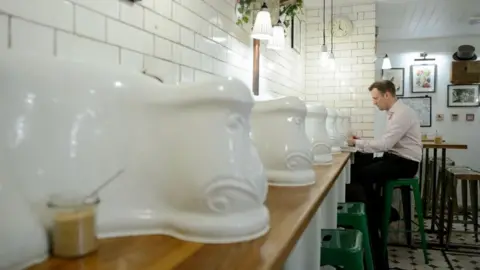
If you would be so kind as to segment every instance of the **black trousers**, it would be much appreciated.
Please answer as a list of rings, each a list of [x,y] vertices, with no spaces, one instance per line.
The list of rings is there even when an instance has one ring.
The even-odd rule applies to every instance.
[[[385,270],[389,269],[388,262],[388,255],[383,251],[382,242],[379,232],[381,224],[384,203],[380,191],[386,181],[401,178],[411,178],[418,172],[419,163],[392,154],[386,153],[381,158],[373,158],[373,154],[369,154],[355,153],[355,162],[352,166],[351,171],[351,184],[347,185],[346,192],[346,201],[351,202],[363,202],[366,206],[371,246],[372,246],[375,268],[379,270]]]

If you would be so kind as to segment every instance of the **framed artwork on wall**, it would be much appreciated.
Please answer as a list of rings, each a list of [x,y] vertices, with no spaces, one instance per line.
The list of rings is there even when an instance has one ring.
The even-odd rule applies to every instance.
[[[404,68],[392,68],[390,69],[382,70],[382,79],[384,80],[388,80],[394,83],[397,97],[398,96],[403,96],[404,94]]]
[[[437,64],[422,64],[420,65],[411,65],[410,69],[411,85],[411,93],[434,93],[436,90]]]
[[[459,115],[457,114],[451,114],[451,121],[458,121]]]
[[[420,126],[423,127],[431,127],[432,125],[432,100],[430,96],[421,96],[419,97],[399,97],[399,99],[401,99],[403,103],[410,107],[416,112],[418,117],[420,121]]]
[[[474,121],[475,117],[475,114],[466,114],[466,121],[470,121],[468,122]]]
[[[291,21],[291,48],[300,54],[301,52],[301,39],[302,41],[301,35],[302,31],[301,26],[301,22],[297,16],[293,16],[292,20]]]
[[[480,85],[448,85],[447,92],[447,107],[480,107]]]

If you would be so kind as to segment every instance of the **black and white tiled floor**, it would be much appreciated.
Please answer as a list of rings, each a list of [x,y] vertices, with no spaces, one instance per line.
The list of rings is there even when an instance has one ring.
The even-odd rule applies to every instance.
[[[427,251],[429,259],[428,265],[424,262],[423,250],[416,245],[418,248],[412,248],[401,246],[389,246],[389,261],[391,269],[414,270],[427,270],[431,269],[446,270],[452,269],[453,270],[480,270],[480,242],[476,242],[473,234],[466,234],[463,224],[455,223],[453,226],[453,233],[451,237],[451,243],[475,246],[477,249],[446,250],[430,249]],[[402,245],[405,244],[405,239],[403,234],[398,233],[390,236],[388,242]],[[437,237],[433,234],[427,234],[427,241],[431,243],[437,242]],[[396,224],[392,224],[393,230],[400,230],[404,222],[402,221]],[[420,235],[415,233],[413,237],[416,243],[420,243]],[[467,225],[467,232],[473,232],[473,225]],[[430,220],[426,220],[425,227],[430,229]]]

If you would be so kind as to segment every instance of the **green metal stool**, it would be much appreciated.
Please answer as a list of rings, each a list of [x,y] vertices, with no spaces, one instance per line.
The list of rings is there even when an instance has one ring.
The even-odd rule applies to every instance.
[[[383,195],[385,199],[384,204],[384,211],[382,228],[381,233],[382,231],[383,244],[385,253],[387,248],[389,222],[391,211],[392,198],[393,190],[396,188],[401,188],[408,187],[412,189],[414,194],[415,205],[416,213],[417,211],[419,229],[421,236],[421,243],[424,255],[425,263],[428,264],[427,245],[425,235],[423,215],[422,201],[420,196],[419,187],[419,182],[418,178],[402,178],[404,179],[391,180],[387,181],[384,186]]]
[[[368,227],[367,218],[365,210],[365,205],[362,203],[338,203],[337,210],[337,220],[338,226],[348,229],[353,229],[358,230],[362,233],[363,237],[363,247],[365,254],[365,262],[367,270],[374,270],[373,258],[370,244],[370,240]]]
[[[323,229],[321,232],[322,239],[321,258],[321,266],[329,265],[338,267],[341,266],[345,270],[364,270],[362,240],[363,237],[361,231],[348,229],[347,230],[341,229]]]

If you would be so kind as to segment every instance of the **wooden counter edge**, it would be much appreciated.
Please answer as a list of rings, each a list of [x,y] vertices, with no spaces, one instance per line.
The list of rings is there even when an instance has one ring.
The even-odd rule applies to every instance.
[[[281,269],[283,266],[286,260],[292,251],[296,243],[300,238],[303,233],[306,229],[313,217],[317,212],[323,201],[328,194],[335,183],[338,177],[350,158],[351,153],[342,152],[342,153],[337,155],[345,155],[341,163],[333,177],[328,184],[325,192],[320,193],[315,203],[311,205],[307,212],[306,217],[303,218],[299,227],[293,229],[294,231],[287,243],[281,250],[278,255],[278,259],[274,260],[274,263],[272,267],[267,269]],[[324,166],[322,165],[314,165],[317,166]],[[315,177],[318,179],[318,176]]]
[[[294,189],[309,196],[305,204],[301,206],[301,210],[298,214],[298,218],[288,226],[288,234],[282,235],[283,240],[278,241],[279,247],[273,249],[266,260],[259,261],[249,267],[251,269],[281,269],[294,248],[296,244],[317,212],[323,201],[332,188],[350,158],[351,153],[342,153],[334,155],[334,160],[332,165],[324,166],[319,165],[314,167],[316,175],[316,183],[310,186],[298,187],[273,187],[280,189],[282,193],[289,189]],[[62,267],[62,269],[81,269],[73,264],[84,265],[83,258],[75,261],[59,263],[57,260],[53,258],[27,268],[30,269],[40,269],[44,270],[59,269],[58,267]],[[278,232],[286,229],[285,228],[272,222],[270,232],[265,235],[269,248],[272,244],[268,237],[269,233],[274,231]],[[199,246],[211,246],[207,244],[191,243],[194,247],[195,253],[203,248]],[[237,255],[235,260],[240,261],[249,254],[242,253]],[[182,262],[196,263],[196,261],[189,261],[189,255],[182,259]],[[273,195],[276,191],[272,191],[270,186],[267,196]],[[273,205],[268,205],[270,211],[274,211],[276,203]],[[95,269],[101,270],[107,265],[111,263],[111,261],[100,267]],[[245,251],[245,246],[246,242],[238,243]],[[121,254],[117,254],[118,258],[113,260],[121,260]],[[162,268],[163,269],[177,269],[176,267]],[[177,242],[189,243],[176,239]],[[319,174],[323,170],[327,174]],[[158,234],[153,237],[163,237]],[[175,249],[173,249],[167,253],[172,253]],[[278,190],[276,196],[273,196],[278,198]],[[262,238],[258,238],[257,240],[261,241]],[[178,266],[179,262],[174,264]],[[238,269],[233,266],[232,269]],[[112,269],[108,267],[104,269]],[[111,241],[111,238],[106,241]]]

